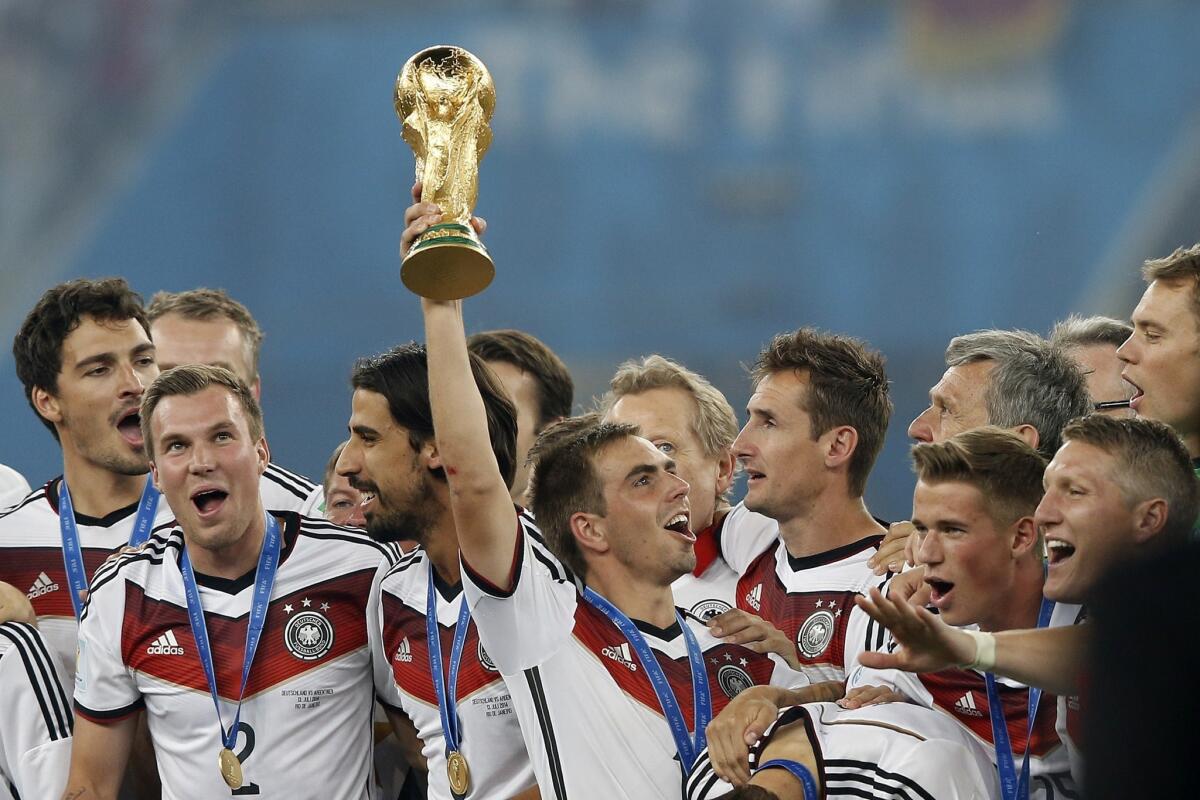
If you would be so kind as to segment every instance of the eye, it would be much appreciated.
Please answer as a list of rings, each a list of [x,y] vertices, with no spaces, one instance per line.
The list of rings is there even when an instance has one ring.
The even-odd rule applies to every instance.
[[[650,484],[650,479],[648,475],[641,475],[634,480],[633,485],[636,487],[646,486]]]
[[[231,432],[225,431],[220,431],[215,434],[214,439],[220,442],[232,441],[234,437]]]
[[[165,452],[178,452],[184,449],[183,442],[173,441],[167,444],[164,449]]]
[[[105,366],[99,366],[87,371],[84,375],[91,377],[100,377],[106,375],[109,371],[109,367]]]
[[[355,504],[350,501],[351,500],[343,499],[337,501],[332,504],[332,507],[336,509],[348,509],[353,508]]]
[[[663,453],[669,455],[675,452],[675,446],[671,443],[663,440],[656,445],[659,450]]]
[[[155,358],[152,356],[147,355],[139,357],[134,362],[139,366],[151,366],[155,364]]]

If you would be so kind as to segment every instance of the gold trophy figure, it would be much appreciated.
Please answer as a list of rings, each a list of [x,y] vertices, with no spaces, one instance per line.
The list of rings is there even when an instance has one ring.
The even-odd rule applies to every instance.
[[[443,221],[430,227],[416,239],[402,263],[401,278],[407,288],[422,297],[439,300],[454,300],[474,295],[488,286],[494,275],[494,264],[469,223],[477,199],[479,163],[491,143],[490,119],[495,108],[495,91],[491,75],[480,60],[462,48],[440,45],[420,51],[408,60],[397,77],[394,106],[402,124],[402,135],[416,156],[416,174],[422,185],[421,201],[438,205],[443,211]]]

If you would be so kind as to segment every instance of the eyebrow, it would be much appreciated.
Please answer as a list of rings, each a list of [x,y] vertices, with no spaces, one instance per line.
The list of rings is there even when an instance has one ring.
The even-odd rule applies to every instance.
[[[351,432],[360,436],[371,435],[380,436],[379,431],[371,427],[359,424],[359,425],[348,426],[350,431]]]
[[[640,464],[631,469],[626,475],[624,480],[628,480],[639,475],[646,474],[655,474],[660,470],[659,466],[654,464]],[[668,459],[662,467],[665,471],[673,471],[676,467],[676,462]]]

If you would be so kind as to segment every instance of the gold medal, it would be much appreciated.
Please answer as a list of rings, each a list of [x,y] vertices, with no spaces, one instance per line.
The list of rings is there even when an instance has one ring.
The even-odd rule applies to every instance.
[[[219,768],[223,779],[228,786],[232,789],[237,789],[243,784],[243,777],[242,768],[240,762],[233,752],[227,748],[222,748],[219,754]]]
[[[459,796],[465,796],[470,786],[470,775],[467,760],[459,751],[451,751],[447,757],[447,774],[452,791]]]

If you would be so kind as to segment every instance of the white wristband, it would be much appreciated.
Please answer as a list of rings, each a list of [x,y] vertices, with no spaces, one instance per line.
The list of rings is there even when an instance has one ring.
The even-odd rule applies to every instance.
[[[996,657],[996,641],[993,634],[979,631],[965,630],[961,632],[968,634],[975,642],[975,653],[974,660],[964,666],[968,668],[987,672],[994,669]]]

